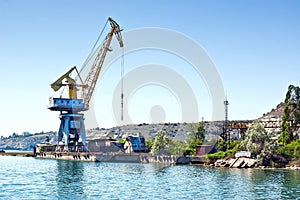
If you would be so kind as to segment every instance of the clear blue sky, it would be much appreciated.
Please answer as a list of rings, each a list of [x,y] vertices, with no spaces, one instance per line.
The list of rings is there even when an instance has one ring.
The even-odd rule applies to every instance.
[[[284,99],[285,93],[289,84],[300,85],[300,36],[300,1],[184,1],[168,0],[134,1],[98,1],[45,0],[41,1],[35,0],[22,1],[18,0],[0,0],[0,52],[1,96],[0,135],[6,136],[15,132],[20,134],[24,131],[34,132],[56,130],[59,124],[58,113],[52,112],[46,109],[49,96],[57,95],[51,90],[49,84],[72,66],[81,66],[100,32],[108,16],[113,17],[125,31],[145,27],[156,27],[165,28],[179,32],[194,40],[204,48],[214,63],[222,79],[229,101],[229,119],[254,119],[269,111]],[[99,122],[101,127],[114,126],[113,122],[106,121],[105,123]],[[204,115],[205,119],[209,121],[209,114]],[[131,65],[130,60],[125,61],[126,65]],[[149,115],[138,111],[139,115]],[[129,109],[134,110],[134,104]],[[102,99],[103,103],[110,103]],[[143,62],[140,56],[138,61]],[[97,116],[101,119],[101,113]],[[147,63],[151,62],[148,57]],[[157,59],[155,63],[161,62]],[[184,76],[189,79],[188,74]]]

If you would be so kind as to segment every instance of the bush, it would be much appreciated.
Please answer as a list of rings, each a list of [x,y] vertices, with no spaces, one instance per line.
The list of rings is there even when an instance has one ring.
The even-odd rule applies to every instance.
[[[293,160],[300,159],[300,139],[297,140],[292,142],[286,145],[279,148],[278,151],[279,154],[289,159],[289,160]]]
[[[186,148],[185,153],[185,155],[195,155],[196,153],[196,152],[195,148]]]
[[[213,154],[209,154],[205,155],[205,158],[208,159],[212,160],[213,159],[221,159],[233,157],[236,152],[238,151],[235,149],[237,148],[225,151],[220,151]]]
[[[145,140],[146,146],[147,149],[151,149],[153,145],[155,138],[150,139],[152,140]]]

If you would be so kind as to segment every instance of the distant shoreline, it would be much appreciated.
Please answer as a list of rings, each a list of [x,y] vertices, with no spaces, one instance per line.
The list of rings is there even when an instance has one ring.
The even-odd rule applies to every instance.
[[[28,157],[32,157],[34,156],[32,151],[28,151],[12,150],[6,150],[4,149],[5,152],[0,152],[0,156],[15,156]]]

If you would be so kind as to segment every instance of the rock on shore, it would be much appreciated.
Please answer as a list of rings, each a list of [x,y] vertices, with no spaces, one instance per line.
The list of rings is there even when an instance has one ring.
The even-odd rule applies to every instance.
[[[238,157],[240,158],[232,159],[220,159],[216,161],[213,165],[213,166],[218,167],[223,167],[240,168],[251,168],[256,166],[257,162],[257,160],[252,158]]]

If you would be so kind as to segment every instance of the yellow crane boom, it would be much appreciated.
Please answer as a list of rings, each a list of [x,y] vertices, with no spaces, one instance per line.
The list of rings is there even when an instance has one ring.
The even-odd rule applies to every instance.
[[[111,28],[104,41],[100,49],[97,54],[94,62],[84,82],[85,87],[83,89],[83,96],[85,108],[88,109],[90,100],[94,91],[96,83],[98,79],[103,63],[111,42],[111,40],[114,34],[115,34],[116,37],[119,43],[120,47],[121,47],[125,46],[123,44],[120,27],[119,26],[113,19],[109,17],[108,20],[110,22]]]
[[[106,36],[99,50],[84,82],[82,80],[78,71],[76,67],[73,67],[51,84],[51,88],[55,91],[59,90],[63,86],[68,86],[68,97],[71,99],[77,99],[77,87],[82,87],[82,96],[84,104],[84,110],[89,109],[89,103],[93,94],[98,78],[102,68],[103,63],[105,59],[107,52],[111,48],[109,48],[113,35],[115,35],[119,43],[120,47],[124,46],[121,34],[121,30],[119,26],[113,19],[109,17],[108,20],[111,26],[111,28],[109,32]],[[75,69],[82,84],[76,84],[76,81],[69,76],[73,71]],[[66,83],[63,83],[63,80],[66,80]]]

